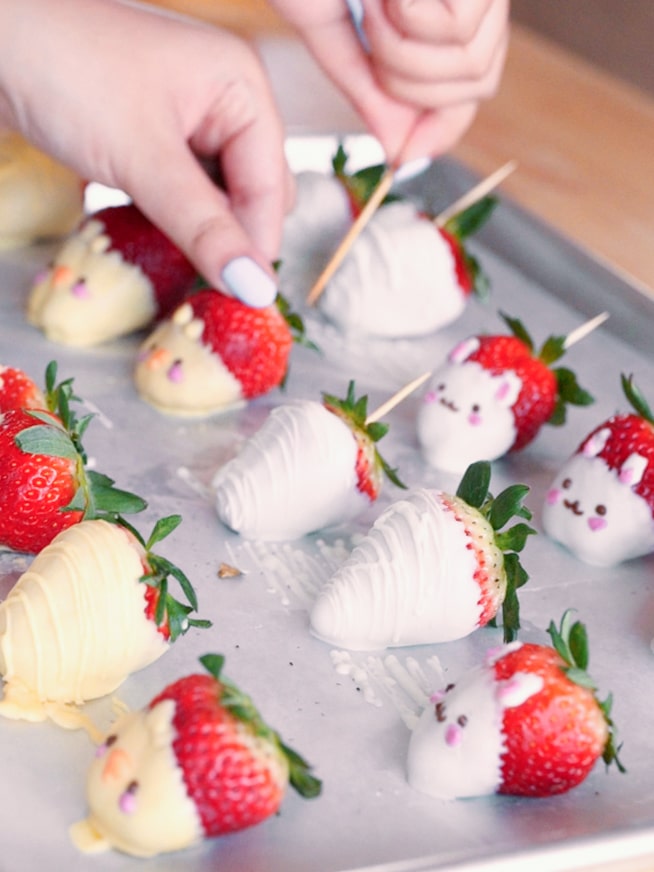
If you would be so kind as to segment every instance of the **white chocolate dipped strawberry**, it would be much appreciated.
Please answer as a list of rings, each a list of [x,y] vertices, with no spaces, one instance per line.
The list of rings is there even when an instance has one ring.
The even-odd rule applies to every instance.
[[[578,383],[570,369],[551,366],[565,354],[567,337],[551,336],[537,352],[521,321],[502,315],[512,334],[473,336],[457,344],[450,353],[445,364],[434,372],[417,416],[417,434],[423,455],[430,465],[443,470],[460,473],[475,460],[496,460],[511,451],[521,450],[535,438],[544,424],[563,425],[566,419],[566,404],[589,405],[594,400]]]
[[[40,552],[0,605],[0,672],[4,681],[4,697],[0,703],[0,714],[12,718],[38,721],[49,717],[66,727],[80,727],[79,708],[84,702],[112,692],[131,674],[158,659],[175,639],[190,627],[207,625],[188,616],[198,606],[193,589],[181,570],[151,551],[151,547],[179,524],[179,515],[160,520],[146,544],[133,528],[103,520],[85,520],[62,532]],[[178,579],[189,602],[188,606],[173,599],[168,590],[168,574]]]
[[[528,578],[517,557],[532,529],[521,522],[502,532],[502,528],[515,515],[528,520],[531,513],[521,504],[529,488],[524,485],[513,485],[494,498],[489,494],[490,464],[481,461],[468,467],[455,496],[437,490],[419,489],[388,507],[320,592],[310,614],[311,630],[317,637],[335,646],[356,650],[373,650],[387,647],[445,642],[467,636],[502,612],[505,641],[511,641],[519,625],[517,590]]]
[[[284,744],[279,735],[265,723],[251,699],[221,674],[224,658],[219,655],[205,655],[200,660],[207,673],[184,676],[166,687],[142,710],[122,716],[99,746],[87,777],[88,818],[71,826],[71,838],[81,851],[93,853],[113,848],[142,858],[182,849],[201,841],[254,826],[278,812],[289,784],[304,798],[318,797],[322,785],[299,754]]]
[[[273,541],[295,539],[313,531],[347,521],[360,514],[378,497],[385,473],[397,485],[402,486],[394,470],[389,468],[377,451],[376,444],[388,430],[387,425],[377,422],[367,424],[367,396],[356,400],[354,383],[350,382],[345,401],[324,393],[322,403],[306,401],[283,405],[273,410],[262,427],[244,446],[240,453],[219,470],[214,479],[217,512],[223,523],[247,538]]]
[[[622,375],[623,392],[634,411],[615,415],[599,425],[584,439],[573,456],[563,465],[547,492],[542,516],[544,531],[586,564],[598,566],[610,566],[654,552],[654,414],[631,376]]]
[[[195,269],[180,250],[132,204],[103,208],[87,218],[77,232],[66,241],[56,255],[52,264],[37,277],[28,299],[27,314],[29,321],[44,332],[50,340],[69,346],[89,347],[138,330],[167,315],[193,287],[197,277]]]
[[[486,220],[496,201],[487,196],[440,228],[411,203],[391,203],[379,209],[362,232],[327,285],[318,302],[321,311],[344,332],[388,338],[425,335],[453,322],[461,315],[472,292],[485,293],[487,282],[476,261],[465,249],[463,241]]]
[[[463,674],[456,682],[433,694],[412,733],[409,745],[407,768],[408,782],[417,790],[440,799],[475,797],[496,793],[537,797],[559,795],[579,785],[590,773],[600,757],[624,772],[615,743],[615,728],[610,716],[611,696],[602,702],[596,697],[595,684],[587,672],[588,647],[585,627],[566,612],[558,629],[552,621],[548,630],[553,646],[514,642],[489,652],[485,662]]]

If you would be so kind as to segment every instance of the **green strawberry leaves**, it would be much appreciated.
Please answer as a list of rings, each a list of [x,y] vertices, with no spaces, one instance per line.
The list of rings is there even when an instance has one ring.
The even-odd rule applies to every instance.
[[[635,383],[633,374],[626,376],[622,373],[621,378],[622,388],[625,396],[636,413],[647,422],[654,425],[654,415],[644,395]]]
[[[608,736],[602,756],[607,767],[614,762],[620,773],[627,771],[617,756],[622,745],[616,746],[615,741],[616,728],[611,716],[613,699],[610,693],[605,701],[600,701],[596,696],[597,685],[587,670],[589,659],[589,648],[586,626],[579,621],[573,621],[573,610],[569,609],[563,614],[559,627],[552,620],[547,630],[552,641],[552,645],[563,661],[562,670],[572,682],[591,691],[605,719],[608,729]]]
[[[332,158],[332,168],[334,176],[340,180],[357,209],[361,210],[377,187],[387,169],[386,164],[378,164],[363,168],[353,173],[349,173],[346,168],[349,157],[341,142]],[[382,205],[399,200],[399,196],[395,194],[389,194],[382,200]]]
[[[289,780],[292,787],[304,798],[314,798],[320,794],[322,787],[321,781],[311,774],[309,764],[295,751],[284,743],[277,732],[266,724],[250,697],[242,692],[234,683],[221,676],[225,657],[218,654],[207,654],[199,658],[201,663],[220,685],[220,704],[242,722],[250,726],[255,735],[271,743],[286,757],[289,767]]]
[[[502,530],[515,516],[529,522],[533,513],[522,503],[530,490],[525,484],[515,484],[508,487],[495,497],[490,493],[491,465],[488,461],[478,461],[470,465],[465,472],[457,489],[456,496],[478,511],[488,521],[494,532],[495,543],[504,554],[504,567],[507,579],[506,593],[502,606],[503,634],[504,642],[515,641],[520,624],[519,601],[517,591],[527,582],[529,577],[518,556],[527,543],[528,537],[537,533],[534,529],[522,521],[506,529]]]
[[[368,396],[363,394],[360,398],[356,398],[355,383],[352,379],[348,385],[347,397],[343,399],[327,393],[322,394],[323,404],[329,409],[335,412],[346,421],[356,435],[360,434],[363,438],[368,440],[374,445],[378,442],[388,433],[389,425],[382,422],[374,422],[368,423]],[[392,468],[383,458],[375,446],[374,455],[375,462],[391,482],[402,489],[406,489],[406,485],[400,480],[396,468]]]
[[[212,622],[201,619],[191,618],[190,614],[198,609],[197,597],[191,582],[181,569],[166,558],[153,552],[152,548],[164,539],[178,527],[182,520],[180,515],[171,515],[157,520],[149,537],[146,541],[137,529],[121,518],[116,521],[130,531],[146,551],[146,561],[149,571],[142,576],[140,581],[150,587],[159,591],[154,614],[154,620],[157,627],[168,626],[171,641],[175,641],[180,636],[187,632],[190,627],[209,628]],[[173,597],[169,591],[169,575],[177,580],[187,601],[183,603]]]
[[[53,361],[47,365],[45,376],[45,394],[48,411],[25,410],[37,423],[16,435],[15,442],[24,453],[69,459],[75,466],[74,475],[77,485],[77,490],[71,502],[62,511],[82,511],[84,520],[102,518],[113,521],[118,515],[138,513],[147,508],[147,502],[140,497],[127,491],[115,488],[113,480],[104,474],[86,469],[87,456],[82,443],[83,437],[93,417],[92,413],[79,419],[70,404],[81,401],[73,392],[73,378],[57,383],[57,364]]]
[[[465,240],[479,231],[483,225],[487,222],[498,203],[497,197],[485,196],[453,216],[445,222],[444,229],[461,241]]]

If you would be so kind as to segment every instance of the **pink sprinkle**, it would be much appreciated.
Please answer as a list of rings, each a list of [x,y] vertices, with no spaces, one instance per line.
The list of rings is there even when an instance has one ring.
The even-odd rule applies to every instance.
[[[432,403],[436,401],[437,397],[437,395],[435,391],[431,390],[424,395],[424,402],[427,403]]]
[[[445,742],[450,747],[455,747],[461,744],[463,736],[463,730],[456,724],[449,724],[445,733]]]
[[[434,704],[442,701],[445,697],[445,692],[441,690],[437,690],[430,695],[429,701]]]
[[[127,789],[119,798],[119,809],[125,814],[133,814],[136,810],[136,799],[134,793]]]
[[[177,360],[169,369],[167,373],[168,379],[174,383],[181,383],[184,379],[184,374],[182,364]]]
[[[558,501],[560,497],[560,493],[559,489],[553,488],[548,491],[546,495],[546,500],[548,505],[555,505]]]
[[[471,426],[479,426],[482,422],[482,418],[479,414],[475,413],[471,413],[468,417],[468,421]]]
[[[72,286],[71,291],[72,295],[78,298],[87,298],[90,296],[86,282],[82,280],[78,282]]]
[[[96,748],[95,755],[96,758],[100,758],[104,756],[106,752],[107,748],[107,747],[106,743],[102,743],[104,744],[101,744]]]
[[[599,531],[605,528],[608,522],[603,518],[597,516],[593,516],[588,519],[588,525],[592,531]]]

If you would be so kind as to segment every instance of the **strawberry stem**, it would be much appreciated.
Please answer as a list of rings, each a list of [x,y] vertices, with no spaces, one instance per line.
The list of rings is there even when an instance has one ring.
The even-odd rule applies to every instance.
[[[623,373],[621,376],[621,383],[625,396],[636,413],[647,422],[654,425],[654,415],[642,392],[635,383],[633,373],[626,377]]]

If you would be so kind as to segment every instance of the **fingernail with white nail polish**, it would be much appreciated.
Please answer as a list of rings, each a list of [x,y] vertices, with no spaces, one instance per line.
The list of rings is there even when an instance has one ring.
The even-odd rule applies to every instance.
[[[275,282],[267,272],[251,258],[242,256],[229,261],[223,269],[221,276],[224,283],[231,294],[247,305],[256,308],[263,308],[273,303],[277,294],[277,287]]]
[[[428,156],[411,160],[401,165],[397,170],[395,174],[396,181],[407,180],[425,171],[431,163],[431,159]]]

